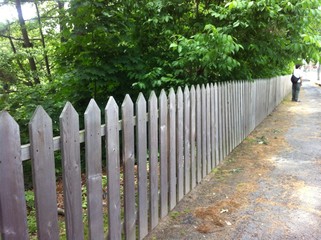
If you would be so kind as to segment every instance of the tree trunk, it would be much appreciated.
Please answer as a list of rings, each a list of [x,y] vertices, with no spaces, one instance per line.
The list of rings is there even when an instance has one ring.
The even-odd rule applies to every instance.
[[[29,79],[28,75],[25,69],[24,68],[23,64],[21,63],[19,59],[17,59],[17,62],[20,69],[23,73],[26,78]],[[12,50],[15,54],[17,53],[16,49],[14,45],[14,43],[11,37],[9,35],[8,37]],[[25,85],[30,86],[32,86],[32,83],[29,81],[23,81]]]
[[[199,17],[199,10],[200,0],[197,0],[195,1],[196,5],[195,13],[196,15],[196,19],[200,18]]]
[[[58,16],[59,20],[59,24],[60,32],[61,33],[63,32],[64,28],[63,21],[64,2],[62,1],[57,1],[58,5],[58,11],[59,15]],[[63,36],[62,34],[61,35],[61,42],[66,42],[66,40]]]
[[[18,15],[19,22],[21,30],[25,48],[32,48],[32,45],[30,41],[26,27],[25,21],[23,17],[21,6],[21,2],[20,0],[16,0],[16,7]],[[33,78],[35,84],[39,84],[40,82],[38,75],[37,69],[35,61],[33,57],[29,57],[28,59]]]
[[[42,27],[40,15],[38,5],[36,0],[34,3],[36,8],[37,16],[39,27],[40,34],[41,38],[41,42],[43,47],[44,53],[44,57],[45,63],[47,74],[49,78],[50,82],[51,80],[51,74],[49,62],[47,53],[46,48],[44,36],[42,29]]]

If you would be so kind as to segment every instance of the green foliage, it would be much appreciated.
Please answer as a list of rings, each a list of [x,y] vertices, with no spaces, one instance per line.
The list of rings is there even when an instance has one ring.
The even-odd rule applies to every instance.
[[[61,87],[60,83],[51,82],[51,83],[37,85],[31,88],[23,84],[17,85],[15,87],[15,92],[8,94],[4,94],[0,100],[0,104],[2,108],[7,110],[15,119],[19,124],[22,131],[21,134],[21,139],[24,144],[28,141],[28,124],[35,110],[38,105],[42,105],[46,111],[51,117],[53,120],[54,133],[58,134],[59,130],[58,129],[59,116],[64,104],[64,100],[59,92]]]
[[[176,42],[172,43],[170,47],[171,47],[178,52],[178,58],[172,64],[176,78],[182,79],[182,85],[185,82],[192,84],[205,83],[209,81],[219,80],[221,76],[230,71],[235,67],[239,66],[239,62],[234,59],[233,56],[242,46],[236,43],[231,36],[220,32],[220,29],[215,28],[215,26],[209,24],[204,27],[204,32],[192,36],[188,39],[182,36],[178,36]]]
[[[240,63],[240,68],[236,68],[231,74],[236,78],[252,78],[269,77],[289,73],[292,66],[293,62],[302,61],[302,59],[318,61],[320,53],[320,9],[319,11],[320,1],[290,1],[286,0],[276,1],[269,1],[261,0],[257,1],[241,0],[233,0],[224,5],[213,5],[209,13],[213,17],[224,32],[233,36],[239,44],[244,48],[234,56]]]
[[[25,191],[25,197],[28,214],[27,215],[28,228],[30,233],[34,235],[37,231],[36,215],[35,208],[35,201],[34,192],[29,190],[27,191]]]
[[[63,106],[67,100],[71,102],[79,113],[83,113],[90,99],[94,97],[102,109],[112,94],[120,104],[125,94],[130,94],[134,100],[142,89],[147,95],[152,90],[167,89],[188,84],[198,84],[218,81],[261,78],[290,73],[294,63],[304,60],[318,61],[320,57],[320,0],[276,0],[190,1],[171,0],[115,1],[87,1],[73,0],[63,8],[54,1],[37,2],[40,10],[40,16],[26,21],[26,26],[33,48],[26,48],[23,43],[20,24],[16,21],[0,25],[0,108],[9,110],[21,127],[23,144],[28,141],[27,125],[37,105],[42,105],[53,120],[55,134],[58,134],[58,119]],[[30,70],[29,61],[31,57],[35,59],[37,69],[36,73]],[[51,74],[47,72],[45,61],[47,55]],[[40,84],[35,84],[33,80],[34,75],[39,76]],[[40,28],[45,36],[42,40]]]

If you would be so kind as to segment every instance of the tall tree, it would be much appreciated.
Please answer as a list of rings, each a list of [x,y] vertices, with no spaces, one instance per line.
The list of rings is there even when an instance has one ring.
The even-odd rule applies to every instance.
[[[41,22],[41,18],[37,1],[34,2],[36,8],[37,18],[39,26],[39,30],[41,38],[42,48],[43,46],[44,57],[46,69],[47,74],[49,79],[51,78],[51,72],[49,64],[49,60],[48,58],[46,46],[45,39],[43,32],[42,24]]]
[[[19,23],[21,28],[22,38],[23,36],[24,47],[28,49],[28,48],[32,48],[33,45],[32,44],[29,38],[28,32],[27,29],[23,15],[21,7],[21,2],[20,0],[16,0],[15,2],[18,15]],[[30,69],[32,72],[34,83],[35,84],[39,84],[40,82],[39,76],[38,75],[37,68],[35,60],[32,56],[29,56],[28,59],[30,67]]]

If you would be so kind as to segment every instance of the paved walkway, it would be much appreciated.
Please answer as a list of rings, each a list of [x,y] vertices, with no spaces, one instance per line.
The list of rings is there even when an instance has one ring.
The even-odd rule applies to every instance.
[[[170,215],[146,238],[148,239],[207,239],[232,240],[236,239],[249,240],[255,239],[272,240],[298,239],[321,240],[321,87],[316,84],[316,75],[306,76],[311,81],[305,81],[300,94],[301,103],[290,102],[290,95],[261,125],[241,144],[227,157],[222,165],[205,179],[201,184],[182,200]]]

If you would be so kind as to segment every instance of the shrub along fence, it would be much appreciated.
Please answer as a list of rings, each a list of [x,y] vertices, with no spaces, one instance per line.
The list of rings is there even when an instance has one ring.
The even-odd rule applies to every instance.
[[[103,239],[107,236],[111,239],[142,239],[158,224],[159,220],[167,215],[184,196],[188,193],[240,143],[282,100],[290,92],[291,86],[288,76],[249,82],[230,82],[192,87],[178,88],[176,94],[172,88],[167,95],[163,89],[158,98],[153,91],[147,102],[141,93],[135,104],[127,94],[120,109],[111,96],[105,108],[105,124],[101,124],[101,113],[95,101],[91,100],[84,115],[85,130],[79,131],[79,119],[78,114],[70,103],[66,104],[60,116],[60,137],[53,137],[52,128],[52,121],[41,106],[37,108],[29,124],[30,144],[20,145],[19,126],[7,111],[0,112],[0,227],[2,239],[28,239],[27,215],[23,177],[22,161],[30,160],[32,164],[38,239],[60,239],[58,222],[55,167],[54,154],[58,150],[61,154],[66,235],[67,239]],[[86,181],[87,189],[87,213],[82,209],[81,168],[80,145],[85,142]],[[107,212],[108,226],[104,226],[104,214],[102,200],[102,168],[107,170]],[[102,159],[102,144],[106,152],[106,160]],[[88,219],[88,226],[84,224],[84,214]],[[88,229],[88,236],[84,236],[84,228]]]

